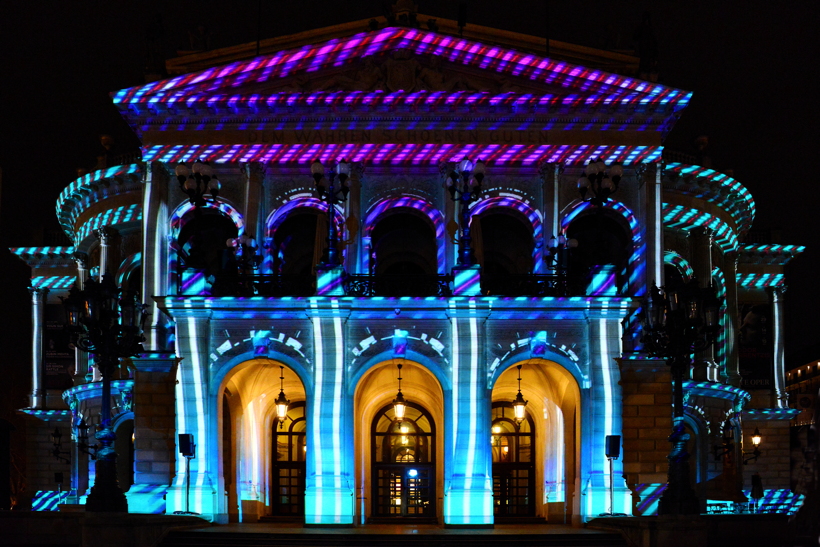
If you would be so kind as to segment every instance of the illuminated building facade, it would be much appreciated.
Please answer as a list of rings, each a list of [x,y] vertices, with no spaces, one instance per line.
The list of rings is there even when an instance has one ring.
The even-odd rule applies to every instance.
[[[731,499],[744,484],[740,460],[743,419],[788,426],[782,370],[782,312],[776,289],[782,282],[782,265],[802,248],[741,244],[755,214],[752,196],[738,181],[682,158],[664,157],[663,142],[692,93],[594,68],[605,65],[634,71],[638,59],[556,43],[552,59],[535,52],[543,47],[535,38],[473,26],[457,39],[455,23],[440,20],[437,31],[391,25],[362,33],[363,21],[271,41],[253,58],[256,44],[169,60],[172,78],[112,93],[112,100],[142,141],[141,160],[93,172],[70,183],[57,202],[57,215],[74,246],[13,250],[33,268],[33,390],[29,414],[80,439],[82,421],[93,426],[99,405],[99,376],[92,361],[59,345],[59,297],[77,280],[110,272],[125,289],[139,292],[152,309],[144,356],[125,361],[113,387],[122,483],[132,512],[174,512],[186,509],[186,460],[179,455],[178,434],[193,434],[197,453],[190,463],[190,509],[219,521],[303,517],[308,525],[354,525],[385,520],[483,526],[507,520],[580,523],[605,511],[650,514],[665,481],[672,394],[666,364],[641,351],[638,310],[648,285],[672,278],[712,280],[725,300],[724,333],[716,350],[698,356],[686,387],[693,462],[703,499]],[[771,304],[774,351],[758,371],[769,383],[743,387],[737,306],[746,292]],[[65,466],[72,478],[71,501],[79,502],[89,483],[87,458],[75,442],[70,465],[51,461],[44,450],[37,465]],[[597,202],[579,194],[578,179],[598,160],[609,170],[612,197]],[[609,434],[623,437],[623,453],[610,468],[604,445]],[[715,462],[711,446],[721,442],[724,427],[738,441]],[[290,401],[284,422],[275,413],[280,392]],[[393,402],[399,390],[408,404],[400,420]],[[520,393],[528,405],[517,420],[512,404]],[[199,160],[210,162],[196,177],[186,172]],[[328,207],[331,182],[342,198]],[[766,488],[782,488],[774,475]]]

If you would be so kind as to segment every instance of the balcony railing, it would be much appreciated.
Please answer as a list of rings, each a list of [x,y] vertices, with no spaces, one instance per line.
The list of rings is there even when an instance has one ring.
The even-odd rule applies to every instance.
[[[347,296],[367,297],[378,296],[431,296],[446,297],[452,295],[451,283],[454,277],[450,275],[347,275],[343,282],[344,291]]]
[[[491,276],[483,275],[481,282],[482,294],[486,296],[541,296],[564,297],[581,295],[585,294],[585,288],[583,281],[569,277],[565,274],[526,274],[522,275]]]

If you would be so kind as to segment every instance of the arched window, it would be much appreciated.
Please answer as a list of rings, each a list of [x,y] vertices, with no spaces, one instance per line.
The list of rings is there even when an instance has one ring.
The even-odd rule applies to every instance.
[[[396,212],[385,216],[379,220],[372,232],[373,273],[382,279],[379,290],[380,294],[388,296],[425,296],[431,294],[430,281],[437,273],[437,247],[435,230],[428,219],[414,209],[402,208]]]
[[[404,418],[400,421],[395,418],[392,404],[384,407],[374,416],[371,431],[373,502],[373,519],[390,518],[424,519],[430,521],[435,520],[435,426],[431,416],[422,406],[408,402]]]
[[[178,293],[187,295],[210,294],[216,296],[221,294],[220,282],[224,280],[225,274],[237,274],[237,267],[233,253],[227,244],[227,240],[236,238],[238,234],[237,226],[229,217],[216,209],[199,207],[190,216],[181,228],[174,247],[178,255]]]
[[[472,245],[476,259],[482,267],[482,293],[497,295],[511,294],[512,286],[515,277],[522,276],[533,273],[533,251],[534,245],[532,227],[523,215],[512,209],[506,208],[495,208],[471,219]]]
[[[492,445],[493,465],[494,511],[495,517],[531,517],[535,515],[535,460],[534,423],[528,411],[525,418],[519,425],[515,420],[511,402],[494,402],[492,408],[491,441]]]
[[[290,403],[286,421],[280,426],[279,420],[274,420],[272,436],[273,445],[272,478],[272,498],[271,503],[274,516],[304,516],[306,433],[305,402]]]
[[[579,244],[570,252],[568,276],[576,285],[573,292],[595,296],[611,296],[622,294],[628,279],[627,269],[632,248],[632,238],[622,226],[605,212],[598,211],[575,218],[569,226],[567,237],[576,240]]]
[[[326,237],[326,219],[316,208],[302,207],[289,213],[287,217],[274,231],[271,248],[273,256],[273,270],[281,278],[283,285],[288,288],[287,293],[292,295],[305,296],[315,294],[315,276],[314,269],[321,259],[321,253],[327,243],[323,242]],[[321,230],[316,227],[322,223]]]

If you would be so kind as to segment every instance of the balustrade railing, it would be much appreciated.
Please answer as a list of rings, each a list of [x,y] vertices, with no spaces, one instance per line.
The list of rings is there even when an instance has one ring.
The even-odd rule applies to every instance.
[[[344,289],[347,296],[367,297],[374,296],[433,296],[446,297],[452,295],[451,283],[454,277],[450,275],[347,275],[343,282]]]

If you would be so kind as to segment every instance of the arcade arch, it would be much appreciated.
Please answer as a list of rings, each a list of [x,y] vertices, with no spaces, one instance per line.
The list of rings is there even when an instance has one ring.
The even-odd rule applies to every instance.
[[[221,426],[221,486],[227,493],[229,521],[256,522],[260,516],[302,517],[304,510],[304,488],[306,444],[306,392],[303,382],[292,368],[273,359],[261,358],[246,361],[235,366],[224,378],[219,391]],[[280,391],[280,385],[290,402],[287,417],[280,429],[276,414],[275,401]],[[287,444],[296,442],[296,448]]]
[[[534,516],[554,522],[570,522],[572,516],[580,513],[579,496],[574,495],[579,486],[581,427],[581,397],[579,387],[574,377],[558,363],[544,359],[529,359],[507,364],[508,368],[501,372],[492,388],[493,424],[499,428],[491,432],[494,437],[498,437],[499,450],[503,449],[503,437],[508,436],[507,443],[512,451],[515,443],[528,442],[531,448],[518,452],[518,465],[514,466],[510,455],[505,463],[494,448],[493,480],[495,495],[495,522],[504,522],[505,517]],[[511,404],[518,392],[518,368],[521,364],[521,392],[527,403],[527,420],[518,427],[511,418],[512,412]],[[506,500],[507,507],[502,508],[501,503]]]
[[[398,522],[404,520],[415,522],[443,522],[443,507],[439,501],[443,498],[444,472],[444,395],[441,385],[432,373],[419,363],[402,359],[392,359],[377,364],[365,373],[357,384],[354,397],[357,515],[358,522]],[[407,423],[398,424],[391,404],[398,391],[398,364],[402,364],[402,392],[408,403]],[[412,454],[400,448],[413,446]]]

